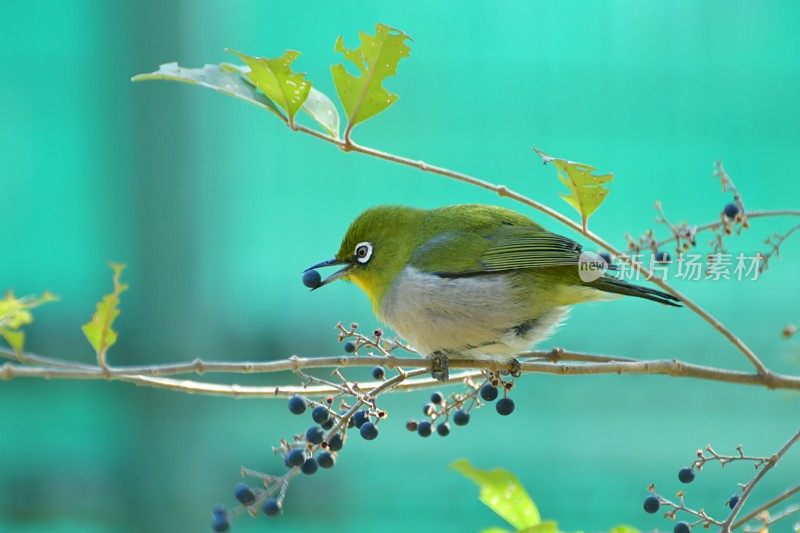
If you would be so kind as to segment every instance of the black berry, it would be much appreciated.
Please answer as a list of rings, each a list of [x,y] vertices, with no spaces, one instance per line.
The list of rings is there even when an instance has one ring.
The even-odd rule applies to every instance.
[[[431,423],[427,421],[422,421],[417,424],[417,433],[423,437],[427,437],[431,435],[432,431],[431,427]]]
[[[450,432],[450,428],[448,423],[444,422],[437,425],[436,430],[439,435],[443,437],[447,436]]]
[[[675,524],[673,531],[675,533],[689,533],[691,532],[691,528],[688,523],[684,521],[680,521]]]
[[[229,530],[230,526],[227,516],[217,515],[212,516],[211,527],[213,532],[225,532]]]
[[[307,429],[305,436],[308,442],[316,445],[321,444],[324,438],[324,433],[322,429],[318,426],[313,426]]]
[[[463,410],[459,410],[454,413],[453,417],[453,421],[455,425],[460,426],[464,426],[468,424],[470,419],[469,413]]]
[[[288,467],[298,466],[302,465],[305,460],[305,456],[303,452],[299,449],[295,448],[295,449],[290,450],[286,457],[286,463]]]
[[[678,478],[680,482],[685,483],[691,483],[695,478],[695,474],[692,468],[685,467],[678,471]]]
[[[480,395],[482,399],[488,402],[493,401],[498,397],[498,388],[488,383],[481,387],[480,391]]]
[[[427,416],[431,416],[435,411],[435,405],[432,403],[428,403],[423,406],[423,413]]]
[[[322,452],[317,455],[316,459],[319,466],[327,469],[333,467],[335,462],[334,455],[328,452]]]
[[[312,414],[312,419],[318,424],[323,424],[329,420],[330,416],[329,410],[323,406],[318,406],[313,409]]]
[[[661,263],[669,263],[671,260],[670,254],[668,252],[662,251],[657,251],[655,254],[654,258],[656,262]]]
[[[657,496],[651,495],[644,500],[643,507],[646,512],[651,514],[655,513],[659,510],[660,506],[660,502]]]
[[[385,377],[385,372],[382,366],[377,366],[372,369],[372,375],[373,379],[378,380],[383,380]]]
[[[356,350],[356,345],[355,343],[351,341],[347,341],[346,343],[345,341],[344,348],[345,352],[350,353],[354,353]]]
[[[290,412],[294,414],[303,414],[306,410],[306,404],[303,398],[297,395],[293,395],[288,402],[288,407]]]
[[[739,500],[739,496],[738,495],[734,495],[729,499],[727,503],[728,507],[732,509],[737,505]]]
[[[406,429],[413,432],[417,430],[418,425],[417,421],[413,420],[409,420],[406,424]]]
[[[315,473],[318,469],[318,463],[312,456],[304,461],[301,467],[302,472],[307,475],[311,475]]]
[[[430,401],[432,402],[430,403],[436,404],[438,405],[442,403],[444,399],[442,394],[439,391],[432,393]]]
[[[248,484],[241,482],[234,487],[234,496],[242,505],[249,506],[255,502],[256,498],[255,494]]]
[[[337,433],[330,440],[328,444],[328,448],[332,451],[340,451],[343,446],[344,440],[341,434]]]
[[[282,508],[282,504],[276,499],[272,497],[268,497],[264,502],[262,508],[264,513],[268,516],[273,516],[277,515],[281,512]]]
[[[613,264],[612,263],[612,259],[611,255],[607,252],[600,252],[598,255],[609,265]]]
[[[376,425],[371,422],[365,422],[360,428],[360,435],[366,440],[374,440],[378,435],[378,429]]]
[[[497,402],[496,406],[496,410],[500,415],[505,416],[509,415],[515,410],[515,405],[512,399],[508,398],[502,398]]]
[[[214,516],[218,516],[227,517],[227,509],[221,504],[218,503],[213,506],[212,507],[212,515]]]
[[[332,428],[334,424],[334,420],[333,418],[329,418],[327,422],[321,424],[322,429],[327,430],[333,429]]]
[[[738,205],[735,203],[729,203],[724,207],[723,212],[726,217],[730,219],[734,219],[738,215],[740,211]]]
[[[368,416],[367,411],[362,410],[357,412],[353,415],[352,419],[355,427],[359,428],[370,419]]]
[[[303,285],[311,289],[317,288],[321,286],[321,277],[318,271],[314,270],[309,270],[304,272],[302,276],[302,281]]]

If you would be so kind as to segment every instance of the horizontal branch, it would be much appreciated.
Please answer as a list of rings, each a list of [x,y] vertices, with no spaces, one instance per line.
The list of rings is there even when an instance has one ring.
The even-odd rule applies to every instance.
[[[420,358],[339,356],[312,358],[294,356],[288,359],[264,362],[216,362],[197,360],[185,363],[145,366],[126,366],[102,368],[94,365],[74,364],[26,353],[24,360],[35,365],[7,362],[0,367],[0,380],[27,378],[97,380],[121,381],[139,385],[182,392],[242,398],[286,397],[296,394],[311,396],[323,396],[337,393],[338,389],[327,385],[285,386],[246,386],[234,384],[221,384],[163,377],[171,374],[204,373],[269,373],[319,368],[339,368],[373,366],[379,365],[388,368],[418,368],[418,376],[430,370],[430,360]],[[547,352],[528,352],[519,364],[520,372],[576,376],[580,375],[623,374],[662,375],[731,383],[761,386],[771,389],[800,390],[800,377],[770,373],[765,375],[735,371],[687,363],[676,359],[650,360],[638,360],[559,350]],[[479,375],[484,371],[514,371],[516,365],[485,361],[450,359],[449,368],[468,370],[451,376],[450,383]],[[394,390],[412,390],[440,386],[440,382],[432,379],[418,377],[399,384]],[[381,382],[369,382],[360,384],[364,387],[377,387]],[[8,357],[10,352],[0,348],[0,355]]]

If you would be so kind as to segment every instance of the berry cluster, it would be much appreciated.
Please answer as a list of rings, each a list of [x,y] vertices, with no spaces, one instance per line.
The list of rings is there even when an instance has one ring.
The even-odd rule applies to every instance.
[[[429,402],[424,405],[422,411],[426,419],[419,421],[411,419],[407,422],[406,428],[422,437],[427,437],[431,435],[434,429],[439,436],[445,437],[450,434],[450,420],[457,426],[466,426],[470,420],[470,411],[474,408],[480,407],[481,402],[489,403],[495,401],[503,390],[504,396],[495,405],[496,411],[503,416],[511,414],[515,410],[515,405],[512,399],[507,397],[508,392],[513,388],[514,381],[504,381],[498,373],[490,373],[483,385],[476,386],[471,381],[467,381],[468,393],[453,393],[448,400],[441,392],[434,392],[431,396]]]
[[[696,510],[686,506],[683,490],[677,493],[677,504],[657,494],[654,484],[648,487],[649,494],[643,502],[643,508],[645,512],[653,514],[663,508],[667,508],[664,516],[670,519],[675,519],[678,513],[684,513],[695,518],[693,522],[679,521],[674,525],[674,533],[690,533],[692,527],[698,525],[708,528],[713,525],[720,526],[723,522],[712,517],[703,509]],[[739,461],[752,463],[758,469],[768,461],[769,457],[757,457],[745,455],[742,448],[738,446],[736,455],[724,455],[717,453],[709,444],[704,450],[697,450],[697,457],[690,465],[679,470],[677,476],[678,480],[683,484],[689,484],[694,481],[698,472],[709,462],[716,462],[723,466],[730,463]],[[745,485],[740,485],[738,490],[724,502],[732,512],[739,503],[741,494]]]

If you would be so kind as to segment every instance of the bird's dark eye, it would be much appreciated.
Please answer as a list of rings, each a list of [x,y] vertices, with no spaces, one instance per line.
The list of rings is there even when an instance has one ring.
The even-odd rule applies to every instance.
[[[358,244],[355,248],[354,254],[357,261],[363,264],[368,262],[371,257],[373,248],[371,243],[367,242],[363,242]]]

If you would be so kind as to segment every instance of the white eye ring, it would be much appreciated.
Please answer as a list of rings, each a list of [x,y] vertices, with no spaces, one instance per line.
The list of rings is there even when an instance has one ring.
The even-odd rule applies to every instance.
[[[370,259],[373,251],[373,245],[369,242],[362,242],[357,244],[354,251],[354,254],[357,262],[363,264],[367,263]]]

